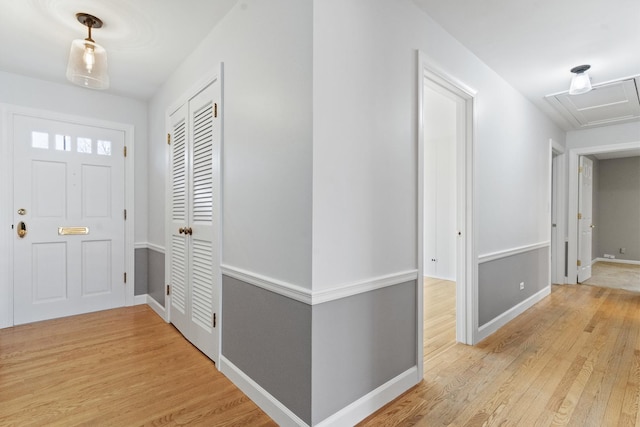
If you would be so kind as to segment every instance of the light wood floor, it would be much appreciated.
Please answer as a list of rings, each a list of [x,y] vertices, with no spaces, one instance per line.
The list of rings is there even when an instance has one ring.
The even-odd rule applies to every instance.
[[[640,295],[622,290],[576,285],[553,286],[552,294],[496,333],[475,347],[451,343],[453,336],[451,313],[455,289],[444,282],[425,287],[425,314],[434,318],[425,334],[425,380],[363,422],[361,426],[552,426],[640,426]],[[144,425],[269,426],[276,425],[216,369],[213,364],[144,305],[0,330],[0,426]],[[438,294],[449,301],[448,306],[427,297]]]
[[[456,326],[455,299],[456,293],[455,282],[430,278],[424,278],[424,285],[424,361],[425,365],[445,351],[456,345]]]
[[[623,290],[577,285],[554,285],[550,295],[475,347],[457,344],[425,362],[424,381],[363,422],[361,426],[575,426],[579,427],[640,426],[640,294]]]
[[[217,370],[210,360],[187,342],[174,328],[163,321],[147,306],[137,306],[36,323],[0,330],[0,426],[136,426],[140,425],[275,426],[274,422]]]

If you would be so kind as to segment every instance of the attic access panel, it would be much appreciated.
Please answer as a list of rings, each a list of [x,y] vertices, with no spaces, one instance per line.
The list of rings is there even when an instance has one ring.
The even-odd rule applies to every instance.
[[[640,119],[640,98],[638,88],[640,84],[640,78],[637,77],[610,83],[594,87],[592,91],[579,95],[570,95],[566,92],[547,96],[546,98],[575,128],[580,128],[597,126]]]

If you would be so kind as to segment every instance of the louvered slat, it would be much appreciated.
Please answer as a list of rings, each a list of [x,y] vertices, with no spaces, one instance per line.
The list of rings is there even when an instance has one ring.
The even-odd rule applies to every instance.
[[[194,239],[192,249],[192,294],[191,305],[192,313],[192,320],[206,330],[210,332],[212,325],[212,293],[213,285],[211,260],[213,255],[211,242]]]
[[[185,314],[186,300],[187,254],[187,250],[184,237],[180,236],[173,236],[172,240],[171,275],[171,295],[172,297],[171,302],[173,307],[178,309],[181,313]]]
[[[172,219],[175,221],[186,221],[186,162],[184,161],[186,146],[186,129],[185,122],[183,121],[174,127],[173,144],[172,148],[173,152],[172,181]]]
[[[213,175],[212,168],[213,160],[212,156],[213,140],[213,125],[212,104],[210,103],[197,110],[193,117],[193,177],[192,200],[192,212],[193,222],[211,222],[213,215],[212,193],[213,191]]]

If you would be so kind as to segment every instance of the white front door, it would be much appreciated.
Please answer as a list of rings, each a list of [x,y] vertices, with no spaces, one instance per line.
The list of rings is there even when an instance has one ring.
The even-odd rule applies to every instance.
[[[592,250],[592,232],[594,227],[593,223],[592,210],[593,184],[593,163],[591,159],[583,156],[580,157],[579,178],[579,197],[578,230],[578,283],[588,280],[591,276]]]
[[[14,171],[13,207],[14,247],[14,325],[123,306],[125,302],[124,147],[125,136],[123,131],[83,125],[16,114],[13,121]]]

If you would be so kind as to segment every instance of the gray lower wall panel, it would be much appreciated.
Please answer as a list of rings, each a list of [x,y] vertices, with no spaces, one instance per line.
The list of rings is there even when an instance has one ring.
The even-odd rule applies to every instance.
[[[479,326],[483,326],[490,321],[550,285],[549,280],[549,247],[541,248],[479,264],[478,287],[479,317]],[[518,285],[522,282],[526,283],[524,290],[520,290]]]
[[[135,251],[135,284],[134,295],[141,295],[148,294],[161,305],[164,306],[165,287],[164,280],[164,268],[165,262],[163,253],[147,248],[137,248]]]
[[[148,249],[148,278],[147,293],[157,302],[163,307],[165,304],[165,254],[162,252],[156,251],[152,249]]]
[[[313,328],[312,426],[318,423],[402,373],[416,365],[416,338],[417,334],[416,305],[417,294],[416,280],[320,304],[313,306]]]
[[[222,354],[236,366],[299,417],[309,424],[311,420],[311,306],[223,275],[222,288]]]
[[[143,295],[148,293],[148,248],[138,248],[134,250],[135,258],[135,282],[134,295]]]

